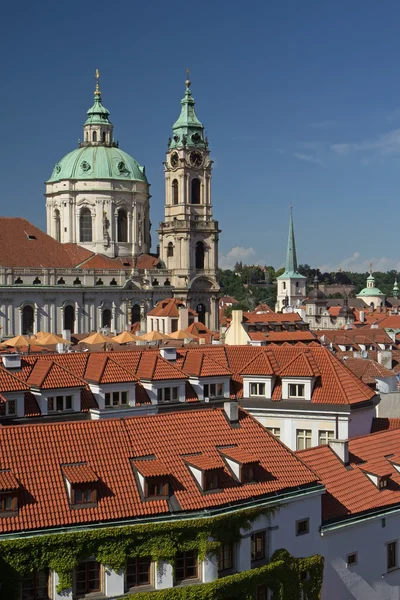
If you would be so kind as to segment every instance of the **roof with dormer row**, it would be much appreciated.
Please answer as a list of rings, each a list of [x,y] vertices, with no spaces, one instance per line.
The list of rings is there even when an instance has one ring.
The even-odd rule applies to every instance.
[[[136,384],[136,403],[141,404],[150,402],[141,382],[186,380],[187,402],[197,402],[198,398],[189,382],[190,377],[231,377],[231,398],[243,398],[243,376],[274,377],[272,400],[282,401],[282,378],[311,378],[315,380],[311,402],[323,404],[354,404],[371,400],[376,394],[347,368],[345,363],[332,354],[328,348],[315,345],[272,345],[267,348],[248,346],[200,346],[176,348],[176,360],[170,361],[162,358],[158,349],[148,349],[108,352],[35,355],[23,355],[21,361],[21,369],[11,374],[0,366],[0,394],[10,389],[25,391],[29,395],[29,389],[60,389],[79,386],[86,401],[81,403],[86,410],[97,405],[94,398],[90,399],[91,393],[87,383],[107,384],[118,383]],[[35,415],[38,410],[36,403],[28,401],[28,414]]]
[[[170,510],[167,500],[142,500],[131,461],[145,469],[143,458],[152,456],[165,466],[165,473],[171,474],[170,483],[176,502],[183,512],[237,504],[246,500],[267,497],[277,498],[280,492],[305,489],[316,482],[316,475],[292,452],[244,411],[239,411],[239,426],[232,428],[222,409],[203,410],[95,421],[76,421],[5,427],[0,428],[0,471],[10,470],[20,486],[19,514],[0,519],[0,529],[2,533],[114,521],[168,514]],[[259,477],[257,483],[245,484],[234,480],[218,449],[231,444],[255,456],[259,461]],[[222,468],[221,490],[203,494],[187,464],[188,455],[198,453]],[[95,473],[99,500],[97,505],[81,509],[71,509],[64,481],[66,474],[74,481],[92,479]]]
[[[400,501],[400,474],[394,466],[400,459],[400,429],[396,429],[389,431],[384,431],[349,440],[349,465],[345,466],[329,446],[322,446],[302,451],[296,453],[318,476],[327,490],[322,499],[323,520],[327,521],[346,518],[375,509],[398,505]],[[366,472],[378,477],[389,476],[387,487],[380,489],[369,479]]]

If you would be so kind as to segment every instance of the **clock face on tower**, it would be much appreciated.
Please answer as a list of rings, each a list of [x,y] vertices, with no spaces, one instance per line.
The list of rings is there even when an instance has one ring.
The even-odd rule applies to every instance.
[[[174,168],[178,166],[179,160],[178,154],[176,152],[172,154],[170,160],[171,166]]]
[[[202,154],[198,151],[192,151],[190,154],[189,161],[190,159],[190,164],[195,167],[200,167],[203,161],[203,159]]]

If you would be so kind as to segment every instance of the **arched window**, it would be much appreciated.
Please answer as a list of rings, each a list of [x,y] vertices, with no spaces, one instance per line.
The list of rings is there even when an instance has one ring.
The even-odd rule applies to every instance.
[[[120,242],[127,242],[127,213],[125,209],[121,209],[118,211],[117,224],[117,241]]]
[[[33,332],[34,316],[34,310],[32,306],[28,305],[27,305],[23,307],[22,314],[22,334],[25,335],[32,334]]]
[[[55,238],[57,241],[61,241],[61,228],[60,215],[60,211],[57,209],[56,208],[54,212],[55,230]]]
[[[204,244],[202,241],[198,241],[196,245],[195,252],[195,268],[198,269],[204,269],[204,265],[205,253]]]
[[[172,242],[169,242],[167,248],[167,257],[173,257],[174,255],[174,247]]]
[[[200,180],[196,178],[192,180],[191,185],[191,203],[194,204],[200,204]]]
[[[205,314],[206,312],[204,304],[201,304],[201,303],[196,306],[196,311],[198,314],[198,318],[200,323],[205,324]]]
[[[86,130],[85,137],[85,141],[88,142],[88,133]]]
[[[102,327],[104,328],[106,327],[111,328],[111,310],[109,309],[104,309],[102,313]]]
[[[140,322],[140,307],[138,304],[134,304],[131,309],[131,324],[136,324],[134,323]]]
[[[105,143],[106,141],[106,133],[104,130],[102,133],[102,142]]]
[[[82,208],[80,215],[80,242],[92,242],[92,219],[91,212],[89,208]]]
[[[72,333],[74,333],[74,329],[75,311],[73,306],[69,305],[65,307],[64,312],[64,330],[68,330]]]
[[[97,141],[97,133],[98,132],[94,131],[92,133],[92,141],[95,142]]]
[[[173,205],[177,205],[179,200],[178,180],[176,179],[175,178],[172,182],[172,201]]]

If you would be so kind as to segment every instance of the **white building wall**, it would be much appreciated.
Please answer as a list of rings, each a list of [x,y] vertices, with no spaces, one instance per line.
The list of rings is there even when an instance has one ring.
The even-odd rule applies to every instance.
[[[349,438],[366,435],[368,435],[371,431],[372,420],[376,415],[375,407],[371,406],[363,409],[352,410],[350,415],[349,428]]]
[[[400,517],[398,513],[391,516],[386,516],[384,521],[380,517],[354,525],[341,528],[331,532],[324,532],[322,539],[322,550],[325,560],[322,600],[398,600],[400,596],[400,568],[387,572],[386,543],[397,540],[400,545]],[[347,567],[347,555],[357,551],[358,558],[356,566]]]

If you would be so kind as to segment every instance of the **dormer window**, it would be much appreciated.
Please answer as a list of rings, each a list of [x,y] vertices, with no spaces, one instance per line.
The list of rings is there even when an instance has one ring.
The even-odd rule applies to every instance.
[[[224,388],[223,383],[213,383],[209,384],[204,384],[203,391],[205,399],[206,398],[219,398],[223,397],[224,393]]]
[[[19,484],[13,473],[9,470],[0,471],[0,517],[15,516],[18,512],[18,496]]]
[[[154,456],[150,456],[132,460],[132,465],[134,469],[142,494],[145,499],[165,499],[170,497],[170,469],[161,461]]]
[[[265,383],[257,382],[251,382],[250,385],[250,396],[265,396]]]
[[[288,385],[289,397],[292,398],[304,398],[305,396],[305,385],[296,383],[297,384],[290,384]]]
[[[186,463],[189,470],[193,476],[199,488],[204,492],[212,492],[219,491],[222,487],[221,482],[221,478],[224,471],[221,459],[220,458],[200,454],[196,455],[191,455],[184,457]]]
[[[388,484],[388,477],[382,477],[380,478],[378,483],[379,489],[383,489],[387,488]]]
[[[169,484],[168,480],[164,477],[155,477],[153,478],[145,478],[145,494],[146,498],[165,498],[169,497]]]
[[[98,501],[98,490],[99,478],[90,466],[86,463],[76,463],[62,466],[62,470],[67,489],[70,502],[71,508],[84,508],[96,506]]]
[[[258,469],[259,461],[257,457],[242,449],[236,446],[227,448],[219,449],[228,467],[236,479],[243,484],[256,482],[259,476]]]
[[[371,461],[361,465],[360,468],[372,483],[380,490],[384,490],[388,488],[391,472],[389,468],[383,464],[377,461],[378,462]]]
[[[204,487],[205,491],[209,491],[218,489],[220,488],[219,475],[219,471],[215,470],[216,471],[211,471],[205,472],[204,477]]]

